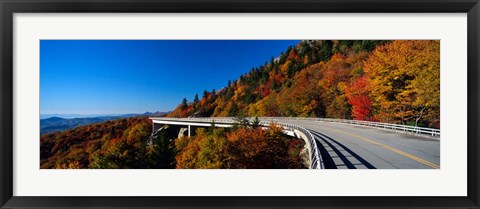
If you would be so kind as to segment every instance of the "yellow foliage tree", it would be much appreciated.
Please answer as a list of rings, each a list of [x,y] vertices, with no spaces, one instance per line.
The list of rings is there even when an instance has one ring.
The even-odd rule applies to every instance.
[[[399,40],[376,48],[364,64],[364,69],[370,79],[371,95],[374,113],[379,120],[395,123],[410,124],[416,124],[421,121],[435,127],[439,122],[440,92],[440,41],[427,41],[423,40],[415,41]]]

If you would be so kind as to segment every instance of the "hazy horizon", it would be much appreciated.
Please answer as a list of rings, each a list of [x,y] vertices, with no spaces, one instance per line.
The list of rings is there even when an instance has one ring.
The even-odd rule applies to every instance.
[[[130,113],[111,113],[102,114],[104,113],[94,114],[84,114],[68,113],[62,114],[64,113],[54,113],[44,114],[40,114],[40,119],[45,119],[53,117],[58,117],[66,119],[77,118],[85,118],[94,117],[113,116],[133,115],[139,115],[147,113],[155,113],[159,112],[161,113],[172,112],[170,111],[144,111],[146,112]]]

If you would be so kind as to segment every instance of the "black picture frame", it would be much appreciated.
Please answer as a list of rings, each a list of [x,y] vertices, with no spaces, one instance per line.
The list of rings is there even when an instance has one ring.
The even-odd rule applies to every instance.
[[[0,132],[1,139],[0,148],[0,202],[1,208],[188,208],[479,208],[479,145],[478,140],[480,128],[478,123],[479,115],[479,59],[479,18],[480,6],[478,0],[410,0],[406,1],[392,0],[339,0],[335,1],[327,0],[222,0],[143,0],[139,1],[131,0],[36,0],[0,0],[1,18],[1,52],[0,117],[1,121]],[[348,197],[27,197],[13,196],[13,120],[13,68],[13,13],[116,13],[128,13],[199,13],[203,12],[224,13],[256,13],[260,12],[273,13],[287,12],[304,13],[468,13],[468,18],[468,172],[468,195],[464,197]]]

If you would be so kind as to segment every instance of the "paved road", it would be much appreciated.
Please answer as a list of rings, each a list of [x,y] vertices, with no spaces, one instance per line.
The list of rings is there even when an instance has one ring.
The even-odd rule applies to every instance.
[[[277,120],[280,122],[291,123],[305,128],[312,132],[319,144],[321,144],[320,149],[326,168],[349,169],[393,169],[397,168],[408,169],[436,169],[440,168],[440,141],[433,139],[407,134],[391,132],[367,127],[361,127],[349,125],[324,122],[319,122],[292,120]]]

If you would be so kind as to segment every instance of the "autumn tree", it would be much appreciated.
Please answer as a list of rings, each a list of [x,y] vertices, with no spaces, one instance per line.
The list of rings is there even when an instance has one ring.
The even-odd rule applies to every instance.
[[[259,127],[256,128],[245,126],[234,129],[215,128],[209,129],[198,128],[194,137],[183,137],[176,140],[175,145],[179,153],[176,157],[176,167],[179,168],[305,168],[301,159],[300,152],[304,145],[303,140],[290,138],[283,133],[283,129],[279,126],[273,124],[266,130]]]
[[[283,128],[275,124],[271,124],[268,129],[265,130],[260,128],[255,129],[247,128],[241,128],[231,133],[227,133],[227,138],[229,143],[227,155],[229,160],[227,165],[231,168],[302,168],[303,164],[299,158],[301,156],[291,156],[289,150],[289,143],[293,141],[283,133]]]
[[[91,164],[91,168],[102,168],[117,169],[121,168],[125,169],[130,168],[148,168],[149,166],[146,154],[147,140],[151,133],[151,125],[146,122],[142,122],[130,127],[123,131],[122,137],[116,139],[101,151],[92,157],[93,160]]]
[[[195,136],[191,137],[183,137],[175,141],[176,149],[180,151],[176,157],[176,168],[226,168],[225,161],[226,163],[225,146],[226,140],[223,133],[223,129],[219,128],[211,129],[211,132],[205,129],[201,128],[196,130]]]
[[[431,41],[419,40],[417,41],[393,41],[392,43],[377,47],[366,62],[364,68],[371,81],[371,96],[373,100],[373,106],[376,117],[380,120],[393,123],[410,124],[418,124],[418,122],[423,122],[431,126],[438,124],[440,104],[440,41]]]
[[[354,119],[359,120],[373,120],[372,113],[372,104],[371,100],[369,96],[369,81],[367,76],[362,76],[357,79],[350,85],[346,89],[346,97],[348,98],[348,102],[352,107],[352,115]]]

